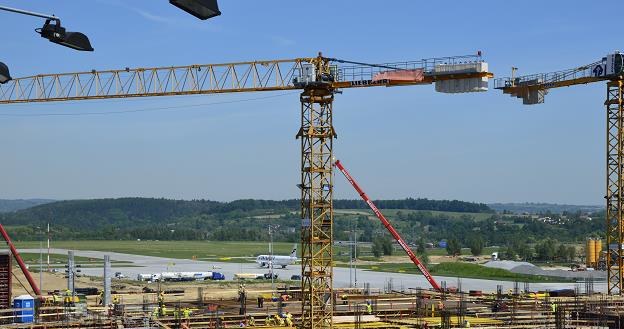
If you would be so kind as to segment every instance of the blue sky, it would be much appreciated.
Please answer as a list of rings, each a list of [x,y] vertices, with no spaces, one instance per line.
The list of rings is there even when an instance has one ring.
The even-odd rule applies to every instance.
[[[525,1],[521,5],[505,1],[452,2],[390,1],[220,1],[221,16],[202,22],[168,4],[167,0],[21,1],[3,0],[0,4],[59,15],[67,29],[84,32],[90,37],[95,53],[79,52],[52,44],[33,32],[44,20],[0,11],[4,34],[0,61],[9,65],[13,76],[114,68],[180,65],[314,56],[319,51],[330,57],[374,63],[468,54],[481,50],[497,77],[508,76],[511,66],[520,67],[520,74],[550,71],[591,63],[619,47],[613,32],[621,29],[616,19],[604,19],[605,8],[621,8],[620,1],[543,1]],[[299,143],[294,138],[299,126],[299,103],[297,93],[274,92],[231,95],[198,96],[0,106],[1,180],[0,198],[90,198],[132,196],[225,200],[248,198],[282,199],[298,197]],[[550,202],[584,204],[602,204],[605,186],[605,84],[597,84],[550,91],[545,104],[528,107],[494,89],[486,93],[449,95],[434,92],[433,86],[353,89],[336,96],[334,124],[339,136],[335,144],[336,153],[372,198],[422,197],[487,202]],[[92,116],[6,116],[12,114],[110,112],[152,108],[175,105],[178,109]],[[336,175],[336,198],[358,198],[342,176]],[[275,97],[228,104],[213,104],[270,95]]]

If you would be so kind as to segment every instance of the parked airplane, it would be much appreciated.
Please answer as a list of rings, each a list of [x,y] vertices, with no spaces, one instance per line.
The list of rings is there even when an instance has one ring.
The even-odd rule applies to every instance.
[[[298,259],[296,255],[297,245],[295,244],[291,253],[289,256],[283,255],[261,255],[257,256],[256,261],[261,267],[266,267],[270,268],[272,263],[274,267],[281,266],[282,269],[289,265],[295,264]]]

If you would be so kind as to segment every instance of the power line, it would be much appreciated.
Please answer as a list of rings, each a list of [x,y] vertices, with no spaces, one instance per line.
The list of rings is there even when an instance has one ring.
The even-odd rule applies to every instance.
[[[11,117],[35,117],[58,116],[82,116],[105,115],[109,115],[124,114],[142,112],[147,112],[164,110],[183,109],[204,106],[219,105],[254,101],[291,95],[300,92],[291,92],[274,95],[259,97],[235,100],[205,103],[183,105],[145,108],[139,109],[104,112],[93,112],[71,113],[38,113],[24,114],[0,113],[0,116]]]

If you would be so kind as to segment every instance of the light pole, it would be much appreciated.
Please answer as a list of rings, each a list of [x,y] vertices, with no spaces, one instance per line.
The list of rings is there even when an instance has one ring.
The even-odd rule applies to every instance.
[[[357,289],[357,218],[354,224],[354,249],[354,264],[353,262],[354,268],[354,284]]]
[[[8,7],[4,6],[0,6],[0,10],[36,17],[45,18],[46,20],[43,27],[35,30],[42,37],[47,39],[51,42],[81,51],[94,51],[87,36],[80,32],[70,32],[61,26],[61,21],[59,17],[52,15],[48,15],[25,10]]]
[[[12,79],[10,75],[8,66],[2,62],[0,62],[0,84],[2,84],[6,83]]]
[[[273,241],[273,231],[279,227],[279,225],[275,225],[269,224],[268,228],[269,230],[270,243],[269,246],[269,259],[270,273],[271,279],[272,295],[273,295],[275,291],[274,274],[274,268]]]
[[[222,15],[218,8],[217,0],[170,0],[169,2],[173,5],[202,20],[205,20],[217,16]]]
[[[42,258],[43,252],[43,241],[42,243],[43,232],[40,226],[37,226],[39,241],[39,251],[40,255],[39,264],[39,290],[43,290],[42,281],[42,277],[43,269],[42,271],[43,265],[42,267],[43,261],[43,256]]]

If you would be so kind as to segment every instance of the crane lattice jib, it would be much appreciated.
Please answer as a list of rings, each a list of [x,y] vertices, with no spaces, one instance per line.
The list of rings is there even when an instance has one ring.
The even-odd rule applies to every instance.
[[[607,80],[607,77],[595,77],[593,71],[596,65],[601,65],[601,60],[594,63],[576,68],[558,71],[528,75],[512,78],[499,78],[494,80],[494,88],[511,91],[515,88],[524,88],[529,87],[534,88],[547,89],[573,85]]]
[[[0,104],[97,99],[204,94],[304,89],[294,83],[296,77],[301,77],[306,67],[313,66],[314,58],[297,58],[293,59],[260,61],[147,68],[126,68],[115,70],[95,70],[71,73],[51,74],[43,74],[15,79],[6,84],[0,86]],[[465,56],[445,57],[384,64],[344,64],[352,62],[323,58],[330,63],[332,88],[343,88],[425,84],[443,80],[487,77],[491,77],[492,73],[471,71],[433,72],[436,65],[469,63],[480,62],[480,56]],[[418,81],[398,81],[375,78],[381,73],[402,70],[422,70],[423,78]]]

